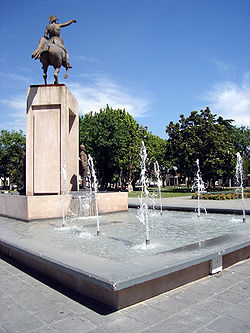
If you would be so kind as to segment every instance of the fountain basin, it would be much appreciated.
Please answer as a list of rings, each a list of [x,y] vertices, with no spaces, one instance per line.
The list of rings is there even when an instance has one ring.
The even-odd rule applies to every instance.
[[[39,195],[31,196],[7,194],[0,194],[0,216],[6,216],[8,217],[26,221],[30,221],[40,219],[45,219],[62,217],[63,208],[63,204],[67,207],[69,206],[72,199],[72,195]],[[128,210],[128,192],[103,192],[97,194],[98,209],[100,213],[116,212]]]
[[[201,241],[190,240],[177,247],[172,246],[168,247],[156,246],[161,240],[154,241],[153,234],[151,244],[147,249],[143,244],[143,236],[135,243],[133,239],[126,239],[121,230],[121,235],[116,237],[112,234],[110,226],[115,229],[122,228],[123,222],[120,222],[117,216],[112,219],[105,214],[100,220],[101,236],[79,235],[76,227],[69,226],[61,230],[58,226],[60,221],[47,221],[27,223],[1,217],[0,222],[0,252],[9,257],[53,279],[85,296],[91,297],[107,305],[112,309],[117,310],[152,297],[164,292],[200,278],[209,274],[215,261],[221,259],[223,268],[227,267],[240,260],[250,257],[250,231],[249,220],[244,224],[236,221],[236,230],[222,232],[218,237],[208,233]],[[89,245],[93,240],[93,248],[106,247],[106,237],[111,242],[109,251],[95,252]],[[50,236],[51,230],[55,230],[56,235],[53,243],[44,233],[47,227]],[[88,230],[92,230],[94,235],[94,221],[88,221]],[[128,247],[130,251],[118,250],[121,243],[121,249]],[[76,247],[70,240],[75,236]],[[216,221],[220,223],[220,215],[216,215]],[[79,247],[79,242],[83,242],[83,248]],[[125,230],[129,228],[128,224],[124,224]],[[190,214],[186,221],[195,214]],[[138,221],[134,221],[139,229]],[[123,256],[119,252],[126,252]],[[66,238],[61,235],[66,233]]]

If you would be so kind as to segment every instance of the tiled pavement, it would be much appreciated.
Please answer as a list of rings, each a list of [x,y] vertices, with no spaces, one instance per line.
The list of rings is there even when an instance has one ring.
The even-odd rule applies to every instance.
[[[237,333],[250,332],[250,259],[239,263],[214,276],[209,276],[131,307],[115,312],[111,312],[105,307],[90,300],[82,299],[66,290],[62,290],[59,286],[53,286],[51,282],[42,279],[42,282],[23,271],[21,267],[17,268],[5,261],[0,259],[0,332],[41,333],[59,332],[64,333],[82,333],[86,332],[93,333],[109,332],[120,333],[153,333],[202,332]]]

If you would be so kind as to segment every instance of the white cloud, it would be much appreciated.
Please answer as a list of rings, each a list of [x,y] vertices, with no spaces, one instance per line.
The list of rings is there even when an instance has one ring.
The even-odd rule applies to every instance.
[[[21,75],[12,73],[8,73],[0,72],[0,76],[5,78],[6,79],[4,80],[9,79],[16,81],[26,82],[30,82],[30,80],[31,80],[29,76],[25,75]]]
[[[73,59],[74,59],[85,62],[95,63],[99,63],[99,60],[95,58],[91,57],[81,56],[74,56]]]
[[[90,111],[94,111],[98,112],[102,108],[106,107],[107,103],[110,107],[123,109],[124,108],[134,117],[142,117],[146,115],[150,103],[149,98],[145,97],[139,97],[124,88],[105,76],[101,75],[96,75],[92,77],[93,82],[87,84],[78,82],[74,83],[71,83],[68,85],[73,94],[78,101],[79,105],[79,109],[80,113],[86,113]]]
[[[222,71],[233,71],[234,69],[234,67],[230,64],[223,61],[215,58],[211,58],[210,61],[214,64],[215,64],[218,69]]]
[[[0,100],[0,102],[7,106],[9,108],[15,110],[24,110],[24,114],[25,113],[26,105],[26,95],[18,95],[16,96],[12,96],[12,97],[8,99],[4,99]]]
[[[10,130],[15,129],[15,130],[20,129],[24,130],[25,132],[26,104],[26,95],[15,95],[17,96],[13,96],[8,99],[4,99],[0,100],[0,103],[4,105],[6,109],[6,122],[5,120],[1,126],[2,128]]]
[[[211,104],[212,111],[219,115],[223,116],[224,118],[231,119],[235,119],[235,125],[239,126],[243,125],[246,126],[250,126],[250,72],[247,72],[243,77],[242,83],[238,84],[231,82],[218,83],[213,86],[207,97]]]

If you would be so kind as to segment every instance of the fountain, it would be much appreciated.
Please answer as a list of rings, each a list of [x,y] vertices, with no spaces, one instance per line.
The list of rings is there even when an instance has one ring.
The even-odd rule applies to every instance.
[[[237,151],[237,156],[236,173],[236,179],[237,185],[240,189],[241,193],[242,205],[243,219],[243,223],[245,223],[246,219],[245,204],[243,180],[243,161],[240,153],[238,152]]]
[[[199,163],[199,159],[196,160],[197,167],[196,178],[194,183],[192,187],[193,190],[196,186],[197,188],[198,193],[197,198],[197,216],[200,217],[201,209],[202,207],[206,213],[206,208],[200,206],[200,194],[205,192],[205,186],[201,176],[200,168]]]
[[[161,188],[160,171],[159,164],[157,160],[155,163],[154,161],[154,172],[156,176],[157,180],[157,185],[159,198],[160,206],[160,213],[162,216],[162,203]]]
[[[0,253],[15,262],[19,262],[85,296],[93,298],[116,310],[157,295],[212,273],[211,267],[213,263],[223,261],[223,268],[248,257],[250,253],[250,231],[248,218],[241,224],[235,216],[205,214],[197,219],[195,213],[164,211],[160,217],[149,213],[147,201],[149,195],[146,183],[146,164],[147,154],[144,142],[141,151],[141,178],[142,182],[141,203],[139,211],[141,224],[137,222],[137,210],[122,211],[127,210],[127,193],[98,193],[92,158],[89,157],[89,170],[92,193],[78,192],[77,183],[79,162],[76,101],[64,85],[52,86],[32,86],[28,94],[27,123],[27,196],[0,196],[0,214],[5,215],[0,218]],[[20,219],[27,221],[36,219],[35,223],[22,223]],[[48,125],[50,129],[47,134]]]
[[[66,223],[66,219],[69,214],[68,211],[68,205],[66,202],[67,198],[69,194],[69,189],[67,180],[66,161],[66,157],[64,153],[63,163],[62,161],[61,169],[61,173],[62,189],[62,227],[64,227]]]
[[[142,140],[142,145],[140,154],[141,158],[141,187],[140,206],[138,216],[139,221],[145,226],[146,244],[146,245],[150,244],[149,233],[149,220],[148,203],[149,193],[147,189],[146,180],[146,166],[147,154],[145,145],[143,141]]]
[[[88,170],[90,187],[90,191],[94,193],[95,207],[96,218],[97,236],[100,235],[99,217],[98,213],[97,196],[97,188],[98,188],[96,175],[95,172],[93,160],[90,154],[88,157]]]

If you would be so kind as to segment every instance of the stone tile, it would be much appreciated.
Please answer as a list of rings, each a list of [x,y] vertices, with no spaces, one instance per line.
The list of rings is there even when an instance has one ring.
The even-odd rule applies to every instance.
[[[243,301],[242,302],[241,304],[245,306],[249,307],[250,310],[250,297],[249,297]]]
[[[29,310],[29,311],[36,312],[49,309],[55,307],[57,304],[52,298],[48,296],[41,293],[40,292],[39,288],[37,289],[30,288],[28,292],[28,294],[26,291],[22,291],[16,295],[16,299],[21,305]]]
[[[221,300],[227,302],[231,303],[236,305],[248,298],[248,295],[243,294],[235,292],[232,291],[227,289],[221,293],[219,293],[216,297]]]
[[[231,303],[221,300],[219,296],[217,295],[218,296],[213,296],[199,303],[194,305],[193,308],[198,309],[198,310],[201,309],[220,314],[222,314],[228,311],[229,311],[235,307],[235,305]]]
[[[250,284],[250,277],[249,277],[243,280],[245,281],[242,282],[249,284]],[[249,269],[250,269],[250,268],[249,267]]]
[[[123,312],[120,311],[114,312],[111,313],[106,315],[98,313],[89,309],[88,311],[83,314],[84,318],[86,319],[95,325],[98,326],[105,324],[107,324],[111,322],[121,318],[124,316]]]
[[[92,330],[87,333],[104,333],[108,332],[100,327],[97,327]]]
[[[26,283],[17,277],[13,275],[6,277],[1,277],[1,287],[8,295],[12,296],[12,295],[14,296],[19,293],[20,290],[24,291],[25,289],[28,293],[28,291],[30,288],[30,286]]]
[[[0,333],[8,333],[3,327],[0,322]]]
[[[208,277],[207,280],[205,280],[199,283],[194,290],[197,292],[203,293],[207,295],[211,295],[216,294],[220,292],[225,290],[227,288],[221,283],[220,283],[211,277]]]
[[[49,326],[44,326],[44,327],[34,330],[27,332],[30,333],[58,333],[58,331]]]
[[[88,332],[94,329],[95,329],[95,325],[94,325],[87,320],[81,315],[72,315],[63,320],[61,320],[51,325],[56,330],[61,333],[66,333],[70,332],[77,333],[81,333]]]
[[[6,269],[2,268],[2,265],[1,267],[0,274],[0,278],[9,276],[13,275],[11,272]]]
[[[217,331],[215,331],[211,329],[209,329],[205,327],[202,327],[194,331],[196,333],[215,333],[216,332],[217,333]]]
[[[184,309],[188,307],[188,305],[187,304],[173,298],[167,297],[163,300],[160,302],[153,304],[152,305],[152,306],[169,314],[175,314]]]
[[[9,307],[15,306],[17,304],[14,298],[9,296],[5,294],[1,294],[3,295],[0,295],[0,314],[4,312]]]
[[[15,274],[17,274],[20,270],[18,269],[14,266],[3,260],[1,260],[1,267],[2,267],[9,272]]]
[[[217,332],[222,333],[245,333],[250,332],[250,327],[249,323],[247,324],[246,322],[236,318],[230,318],[225,316],[221,316],[223,317],[220,317],[208,325],[207,328],[214,330]]]
[[[54,307],[49,309],[37,312],[35,314],[38,318],[48,324],[54,323],[58,321],[69,317],[70,316],[74,315],[75,314],[64,306],[60,304],[59,304]]]
[[[250,274],[250,267],[249,260],[247,261],[241,262],[234,265],[228,268],[227,269],[227,270],[232,271],[238,272],[239,273],[244,274],[249,276]]]
[[[136,333],[142,332],[143,330],[147,328],[148,327],[144,324],[132,318],[126,317],[124,316],[120,318],[112,321],[113,322],[103,324],[102,326],[102,330],[103,329],[110,333]]]
[[[77,302],[73,300],[69,299],[69,300],[64,303],[63,303],[66,307],[72,311],[77,314],[81,314],[85,313],[90,310],[85,306],[80,303]],[[60,299],[57,300],[60,301]]]
[[[199,308],[196,308],[194,305],[193,307],[189,307],[189,308],[182,311],[177,315],[175,316],[178,317],[180,319],[186,320],[186,321],[198,324],[199,325],[203,325],[210,322],[210,321],[214,320],[219,316],[217,313],[211,312],[210,311]]]
[[[243,302],[237,305],[231,310],[226,312],[225,315],[225,316],[239,319],[246,322],[246,323],[250,323],[250,309],[249,305]]]
[[[44,284],[43,283],[40,287],[39,285],[39,289],[43,294],[48,296],[52,298],[56,302],[65,303],[71,300],[71,298],[70,297],[65,295],[59,291],[56,290]]]
[[[223,270],[219,273],[212,276],[216,279],[225,281],[226,280],[232,281],[232,283],[237,283],[247,278],[247,275],[241,273],[237,271]]]
[[[17,274],[16,276],[26,283],[32,287],[39,287],[39,288],[43,286],[44,284],[42,282],[31,276],[22,272],[21,273],[23,274]],[[49,287],[47,286],[46,286],[47,288]]]
[[[182,302],[187,304],[188,305],[192,305],[201,301],[210,296],[208,295],[204,295],[204,294],[191,289],[189,290],[185,289],[183,290],[179,290],[178,292],[170,294],[168,296]]]
[[[139,303],[138,303],[130,306],[126,308],[124,308],[120,310],[119,309],[119,313],[123,312],[130,313],[139,312],[144,310],[144,309],[149,307],[150,306],[147,301]]]
[[[230,288],[228,289],[230,290],[234,291],[232,292],[242,293],[242,294],[250,296],[250,284],[242,282],[239,283],[234,285]]]
[[[29,331],[44,326],[44,323],[37,318],[37,317],[33,315],[18,304],[12,304],[11,306],[7,306],[4,311],[0,312],[0,320],[1,324],[6,331],[9,332],[20,332],[20,333]]]
[[[223,289],[228,288],[240,282],[245,281],[243,280],[247,277],[245,275],[243,278],[242,274],[232,275],[233,276],[228,275],[222,276],[224,275],[217,275],[217,273],[215,277],[214,275],[211,279],[211,281],[215,282],[216,286],[218,287],[218,291],[220,291],[220,289],[225,290]]]
[[[187,321],[181,318],[177,318],[176,316],[173,316],[155,325],[144,331],[142,332],[145,333],[161,333],[165,332],[174,333],[190,333],[194,331],[195,329],[199,328],[199,325],[195,323]]]
[[[127,315],[145,324],[150,326],[162,321],[168,318],[171,315],[156,308],[148,306],[144,306],[146,307],[142,308],[138,311],[137,312],[134,308],[134,311],[129,311]]]

